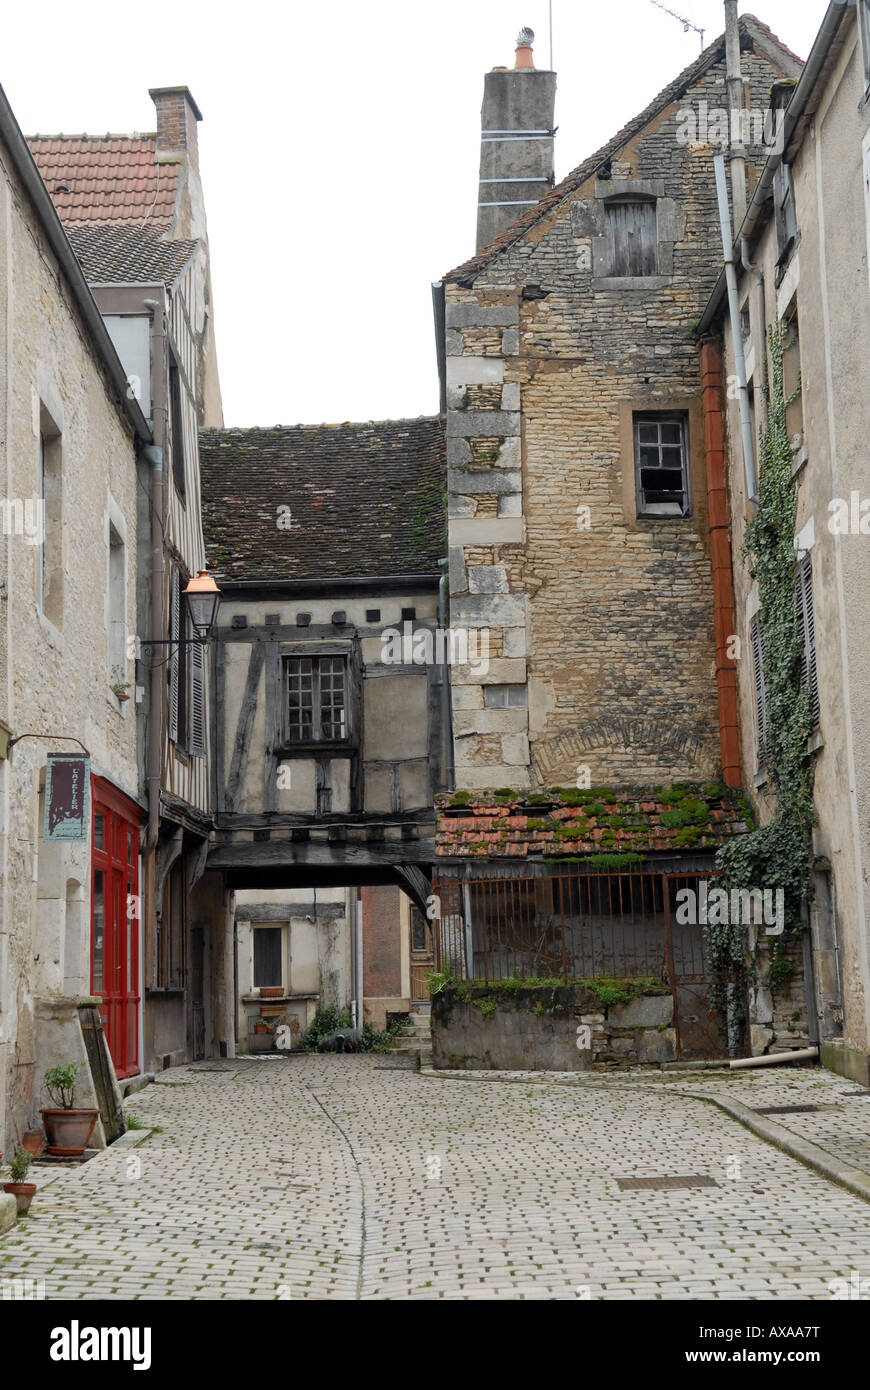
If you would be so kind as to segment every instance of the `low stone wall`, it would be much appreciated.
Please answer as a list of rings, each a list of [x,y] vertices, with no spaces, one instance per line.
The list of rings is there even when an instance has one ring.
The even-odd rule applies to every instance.
[[[460,984],[447,986],[433,996],[431,1014],[433,1058],[436,1069],[598,1071],[642,1065],[656,1065],[675,1059],[674,1007],[671,992],[664,986],[650,987],[612,1003],[613,991],[580,983],[556,986],[518,986],[509,980],[485,985]]]

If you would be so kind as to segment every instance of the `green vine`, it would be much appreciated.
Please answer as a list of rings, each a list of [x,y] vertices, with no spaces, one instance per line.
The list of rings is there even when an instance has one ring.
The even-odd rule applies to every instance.
[[[746,529],[743,554],[751,553],[751,575],[758,585],[763,638],[763,666],[767,703],[766,770],[776,805],[770,822],[726,843],[717,854],[717,866],[729,888],[783,890],[787,930],[799,927],[803,903],[811,892],[813,805],[813,764],[806,745],[812,726],[810,696],[802,680],[801,645],[794,592],[796,493],[786,411],[793,398],[784,395],[782,331],[772,326],[768,334],[770,360],[764,392],[768,421],[762,436],[758,507]],[[743,925],[707,927],[715,964],[724,969],[743,960]]]

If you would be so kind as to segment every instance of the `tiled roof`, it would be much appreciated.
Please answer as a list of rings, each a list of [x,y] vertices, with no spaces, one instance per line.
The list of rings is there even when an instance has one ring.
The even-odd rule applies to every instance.
[[[614,157],[627,142],[653,120],[656,115],[682,96],[724,54],[725,38],[724,34],[703,51],[699,58],[661,91],[645,110],[638,114],[609,141],[511,224],[490,243],[473,257],[443,277],[445,281],[470,286],[476,277],[500,252],[521,239],[524,234],[569,195],[591,178],[606,160]],[[785,46],[768,27],[751,15],[744,15],[740,17],[741,31],[759,43],[765,52],[781,55],[784,73],[794,76],[803,62]]]
[[[74,224],[67,228],[67,234],[88,281],[92,283],[153,283],[161,281],[170,287],[196,246],[196,240],[163,241],[152,231],[133,226],[98,226]]]
[[[302,579],[437,573],[446,543],[444,492],[446,484],[444,428],[438,416],[369,423],[262,428],[202,430],[199,437],[204,535],[209,564],[219,574],[234,580]]]
[[[174,220],[179,165],[173,162],[156,162],[156,134],[110,135],[100,136],[83,135],[33,136],[28,142],[38,168],[65,226],[76,224],[128,224],[145,225],[158,232],[166,229]]]
[[[436,853],[440,856],[467,858],[582,857],[592,855],[645,855],[658,852],[683,853],[693,850],[713,851],[734,835],[750,830],[749,813],[740,793],[709,783],[705,788],[684,786],[630,791],[599,788],[581,792],[559,787],[532,793],[510,792],[458,792],[437,797]]]

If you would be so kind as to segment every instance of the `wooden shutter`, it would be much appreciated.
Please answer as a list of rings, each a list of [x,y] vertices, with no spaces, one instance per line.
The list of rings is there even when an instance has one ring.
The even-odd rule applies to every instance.
[[[801,657],[802,684],[809,689],[813,726],[818,726],[820,714],[816,649],[811,555],[807,554],[798,566],[795,578],[795,592],[798,626],[802,646]]]
[[[179,689],[180,651],[178,645],[171,645],[168,667],[169,687],[169,736],[172,741],[178,742],[179,736],[178,718],[179,706]],[[173,567],[171,579],[170,614],[170,628],[169,635],[171,643],[177,643],[181,635],[180,612],[181,608],[180,585],[180,577],[177,568]]]
[[[189,750],[192,756],[205,756],[205,650],[203,644],[196,642],[190,646],[190,739]]]
[[[760,768],[765,764],[768,752],[768,733],[767,726],[768,720],[766,704],[766,688],[764,676],[764,650],[763,633],[760,615],[757,615],[752,621],[750,630],[755,691],[756,725],[757,756]]]
[[[645,202],[617,202],[606,205],[606,257],[607,273],[612,276],[633,278],[657,274],[657,215],[655,202]]]

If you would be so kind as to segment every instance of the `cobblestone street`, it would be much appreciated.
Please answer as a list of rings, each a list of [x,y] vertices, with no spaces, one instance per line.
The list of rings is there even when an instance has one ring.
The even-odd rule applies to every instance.
[[[859,1276],[870,1289],[870,1205],[757,1138],[714,1106],[671,1087],[598,1077],[575,1085],[434,1078],[418,1074],[393,1057],[300,1056],[290,1059],[208,1062],[169,1071],[128,1101],[127,1111],[154,1130],[139,1147],[110,1150],[79,1168],[37,1169],[38,1193],[28,1216],[0,1242],[0,1279],[44,1279],[46,1298],[347,1299],[513,1298],[518,1299],[831,1299],[830,1280]],[[621,1190],[617,1179],[667,1176],[709,1177],[717,1186],[661,1190]],[[789,1078],[790,1095],[819,1084],[819,1072]]]

